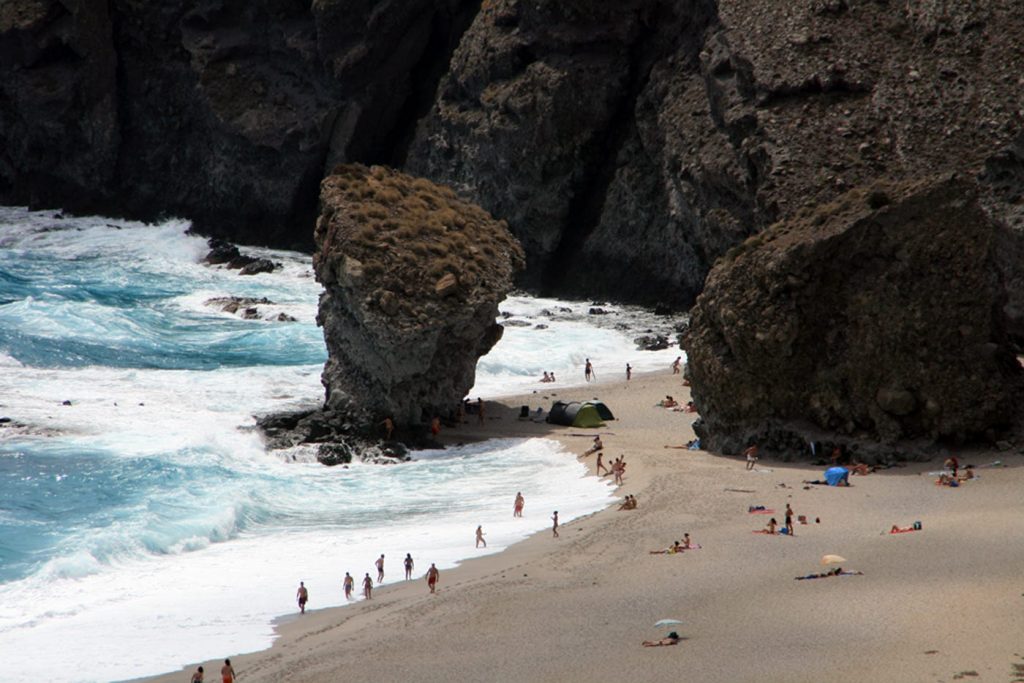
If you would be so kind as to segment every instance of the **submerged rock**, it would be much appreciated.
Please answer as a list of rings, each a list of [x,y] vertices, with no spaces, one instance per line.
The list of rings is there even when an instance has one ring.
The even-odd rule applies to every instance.
[[[321,190],[322,212],[315,231],[317,250],[313,260],[316,277],[325,289],[320,298],[318,322],[323,328],[329,356],[321,379],[326,389],[325,408],[363,426],[370,426],[391,415],[400,427],[420,423],[424,417],[448,413],[474,384],[476,362],[500,339],[503,327],[495,323],[499,303],[512,288],[512,276],[524,266],[522,249],[505,226],[478,207],[458,199],[450,189],[378,166],[344,165],[323,181]]]
[[[703,418],[698,432],[705,446],[733,453],[750,440],[773,442],[773,434],[838,435],[867,443],[917,439],[989,439],[1012,422],[1022,384],[1022,370],[1007,345],[1000,278],[994,263],[996,226],[978,205],[975,186],[952,175],[923,181],[875,185],[848,193],[835,202],[777,225],[730,251],[714,268],[694,310],[686,344],[694,398]]]

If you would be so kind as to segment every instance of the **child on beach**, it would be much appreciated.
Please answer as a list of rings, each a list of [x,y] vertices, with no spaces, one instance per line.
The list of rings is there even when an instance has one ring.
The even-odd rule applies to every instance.
[[[486,547],[486,542],[484,538],[484,533],[482,530],[482,525],[478,525],[476,532],[476,545],[475,547],[479,548],[482,544],[485,549]]]
[[[521,492],[517,492],[515,499],[513,516],[522,518],[522,513],[525,502]]]

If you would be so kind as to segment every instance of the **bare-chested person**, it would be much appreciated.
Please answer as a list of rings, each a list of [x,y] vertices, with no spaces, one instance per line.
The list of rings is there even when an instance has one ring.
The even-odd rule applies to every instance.
[[[680,374],[681,356],[676,358],[672,365],[672,375]]]
[[[221,674],[223,683],[233,683],[236,677],[236,674],[231,664],[230,659],[225,659],[224,664],[221,669]]]
[[[553,521],[553,537],[558,539],[559,535],[558,529],[559,525],[558,512],[554,511],[552,519]]]
[[[521,493],[522,492],[517,492],[515,499],[513,516],[521,518],[525,502],[524,498]]]
[[[343,586],[344,594],[346,599],[351,599],[354,588],[354,580],[348,572],[346,572],[345,577],[343,581]]]
[[[300,613],[304,613],[306,604],[308,600],[308,591],[304,585],[304,582],[300,581],[300,585],[298,589],[296,594],[298,605],[300,608]]]
[[[485,549],[487,545],[484,537],[484,533],[482,530],[482,525],[478,525],[476,532],[476,545],[475,547],[479,548],[482,544]]]
[[[600,436],[595,436],[593,442],[592,446],[582,454],[584,458],[585,457],[603,450],[603,443]]]
[[[437,583],[439,579],[439,572],[433,562],[426,575],[426,578],[430,592],[431,593],[435,593]]]
[[[370,573],[366,573],[363,582],[363,590],[364,598],[371,599],[372,593],[373,582],[369,574]]]
[[[597,453],[596,468],[596,474],[601,475],[602,468],[606,474],[610,472],[608,468],[604,466],[603,461],[603,455],[602,451]]]
[[[377,582],[378,584],[382,583],[384,576],[384,553],[376,560],[375,565],[378,572]]]

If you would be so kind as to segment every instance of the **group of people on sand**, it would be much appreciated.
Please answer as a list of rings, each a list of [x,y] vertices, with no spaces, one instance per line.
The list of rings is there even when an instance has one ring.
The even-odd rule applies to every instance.
[[[631,494],[627,494],[623,502],[618,508],[618,510],[634,510],[638,508],[638,503],[635,497]]]
[[[551,383],[557,381],[555,375],[554,371],[550,372],[545,371],[542,378],[539,381],[542,383]]]
[[[680,553],[686,550],[696,549],[698,546],[692,542],[689,533],[684,533],[683,540],[681,541],[674,541],[671,545],[664,549],[653,550],[649,551],[649,554],[675,554]]]
[[[221,669],[222,683],[233,683],[237,677],[230,660],[226,658]],[[205,674],[203,666],[199,666],[190,679],[190,683],[204,683],[204,678]]]

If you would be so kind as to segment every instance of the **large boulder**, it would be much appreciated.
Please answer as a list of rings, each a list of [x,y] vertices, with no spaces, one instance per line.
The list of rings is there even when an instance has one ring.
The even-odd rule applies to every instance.
[[[323,327],[329,355],[322,378],[327,392],[325,410],[358,425],[368,425],[391,415],[401,428],[452,410],[474,384],[476,362],[501,336],[503,328],[495,322],[499,303],[512,287],[513,274],[524,266],[522,249],[505,226],[478,207],[458,199],[450,189],[385,168],[347,165],[338,167],[321,185],[322,212],[316,226],[315,274],[325,288],[320,299],[318,321]]]
[[[993,259],[997,227],[978,205],[974,185],[954,176],[915,182],[879,183],[847,193],[833,203],[803,212],[734,248],[716,264],[695,307],[686,344],[694,399],[703,417],[702,444],[731,453],[750,440],[790,443],[792,434],[804,434],[809,441],[827,434],[853,441],[893,443],[902,440],[991,438],[1012,422],[1021,387],[1022,369],[1006,343],[1001,280]]]

